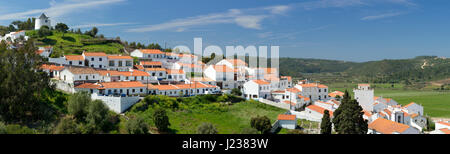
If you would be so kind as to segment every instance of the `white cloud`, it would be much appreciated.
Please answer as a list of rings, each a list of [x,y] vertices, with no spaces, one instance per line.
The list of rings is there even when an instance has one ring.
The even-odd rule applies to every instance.
[[[81,11],[87,9],[89,9],[100,6],[103,6],[107,4],[112,4],[125,1],[126,0],[90,0],[92,1],[84,0],[67,0],[61,3],[57,3],[56,1],[50,1],[50,6],[49,8],[41,9],[35,9],[26,11],[7,14],[0,15],[0,20],[8,20],[21,19],[25,18],[38,16],[41,13],[45,13],[49,16],[53,18],[61,17],[61,16],[77,11]]]
[[[278,6],[273,6],[261,8],[237,9],[229,9],[228,11],[220,13],[214,13],[210,14],[191,17],[177,19],[169,21],[164,23],[151,25],[143,26],[136,28],[128,29],[127,32],[147,32],[165,30],[175,30],[176,32],[180,32],[184,31],[189,27],[214,24],[235,24],[241,27],[249,29],[262,29],[261,22],[265,19],[269,17],[273,17],[277,15],[285,13],[291,6],[285,5],[276,5]]]
[[[391,13],[386,13],[377,15],[367,16],[360,19],[362,20],[374,20],[386,18],[393,17],[405,14],[406,13],[400,12],[395,12]]]

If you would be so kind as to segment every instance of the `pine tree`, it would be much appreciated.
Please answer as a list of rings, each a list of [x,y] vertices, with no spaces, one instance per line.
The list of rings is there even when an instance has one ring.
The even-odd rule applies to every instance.
[[[342,100],[341,104],[338,109],[335,110],[334,114],[333,123],[335,127],[335,131],[339,133],[340,134],[366,134],[367,132],[368,127],[367,120],[363,120],[363,115],[364,113],[362,108],[356,100],[350,98],[350,96],[347,90],[346,90]]]
[[[332,124],[330,120],[330,115],[328,110],[325,110],[324,113],[321,124],[321,134],[331,134],[332,130]]]

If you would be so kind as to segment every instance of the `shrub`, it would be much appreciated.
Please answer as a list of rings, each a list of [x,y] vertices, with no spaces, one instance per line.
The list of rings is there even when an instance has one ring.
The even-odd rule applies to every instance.
[[[147,123],[145,123],[144,119],[141,117],[134,117],[136,118],[132,118],[125,123],[125,127],[126,131],[130,134],[148,134],[148,130],[149,131]]]
[[[210,123],[204,123],[202,124],[198,127],[197,132],[199,134],[217,134],[218,132],[214,125]]]
[[[169,119],[167,115],[165,110],[160,108],[159,108],[155,110],[153,116],[153,120],[156,126],[160,132],[163,132],[168,131],[168,128],[170,125]]]

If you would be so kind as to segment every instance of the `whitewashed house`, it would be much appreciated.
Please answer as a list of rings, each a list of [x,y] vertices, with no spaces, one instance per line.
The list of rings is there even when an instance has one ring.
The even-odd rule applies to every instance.
[[[166,80],[169,81],[185,81],[186,79],[186,75],[184,71],[179,69],[178,70],[172,69],[167,69],[167,76]]]
[[[167,69],[163,68],[145,68],[144,71],[150,74],[151,77],[155,77],[159,80],[162,80],[167,78]]]
[[[142,82],[134,81],[121,81],[117,82],[110,82],[90,83],[86,83],[76,86],[75,87],[75,91],[87,91],[92,94],[103,95],[112,95],[110,94],[119,95],[134,95],[143,94],[147,93],[147,85],[140,83]]]
[[[299,89],[301,91],[301,95],[307,97],[312,101],[323,100],[327,100],[331,99],[328,96],[328,86],[322,84],[314,83],[308,83],[304,84],[299,84],[295,85],[295,88]]]
[[[277,118],[277,119],[279,123],[280,127],[288,129],[296,129],[297,125],[297,120],[296,115],[279,114]]]
[[[166,54],[160,50],[158,49],[137,49],[133,51],[132,51],[130,55],[133,57],[137,57],[143,59],[152,59],[154,61],[161,61],[161,60],[166,58]]]
[[[52,78],[59,78],[60,73],[64,68],[64,66],[60,66],[45,64],[44,63],[41,67],[42,70],[46,72],[47,72],[51,79]]]
[[[266,81],[262,80],[250,80],[244,84],[243,89],[244,93],[243,93],[245,98],[250,99],[260,99],[258,98],[268,99],[272,96],[271,95],[270,83]]]
[[[45,58],[48,58],[53,51],[53,47],[49,46],[45,46],[47,47],[39,47],[37,51],[36,52],[36,53]]]
[[[101,52],[83,52],[82,55],[85,60],[87,66],[94,68],[105,69],[109,68],[108,67],[108,57],[105,53]]]
[[[108,62],[108,70],[126,71],[128,71],[132,69],[133,67],[133,58],[129,56],[117,56],[109,55],[111,56],[107,56]]]
[[[94,83],[99,81],[100,80],[100,76],[98,72],[95,69],[87,67],[66,67],[61,71],[59,76],[60,80],[70,85],[77,85],[88,82],[90,83]]]
[[[238,87],[237,78],[234,74],[237,71],[225,65],[209,65],[204,71],[204,75],[207,77],[216,81],[217,85],[223,89],[229,89],[236,88]]]

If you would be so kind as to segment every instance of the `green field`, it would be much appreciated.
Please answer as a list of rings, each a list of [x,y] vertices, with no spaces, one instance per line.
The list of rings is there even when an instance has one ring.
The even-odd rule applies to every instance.
[[[201,124],[206,122],[211,123],[215,126],[220,134],[239,134],[245,128],[251,128],[250,123],[252,117],[261,116],[266,116],[274,123],[278,115],[286,112],[286,110],[281,109],[254,101],[247,101],[243,102],[235,103],[225,106],[221,106],[217,108],[205,107],[193,109],[171,110],[166,110],[171,124],[170,128],[174,134],[196,134],[197,129]],[[149,108],[142,112],[127,112],[127,116],[140,116],[144,118],[149,125],[155,130],[154,123],[152,119],[153,108]]]
[[[79,34],[73,33],[66,33],[64,34],[60,32],[52,30],[53,34],[44,38],[39,38],[37,35],[37,31],[26,31],[27,35],[37,39],[38,46],[45,46],[49,45],[54,47],[54,54],[52,57],[62,56],[63,52],[66,55],[77,54],[81,54],[85,50],[89,52],[104,52],[108,54],[122,54],[121,50],[123,49],[123,45],[119,43],[111,42],[103,42],[96,44],[83,44],[81,40],[94,40],[98,41],[103,39],[99,38],[94,38],[88,35]]]
[[[391,86],[391,84],[371,84],[375,91],[375,96],[381,96],[385,98],[391,98],[403,105],[410,104],[408,103],[415,102],[423,105],[425,114],[434,117],[441,117],[450,118],[450,91],[444,91],[430,90],[436,87],[429,86],[424,88],[424,90],[410,89],[404,89],[404,85],[400,84],[394,84],[394,87]],[[337,83],[335,84],[329,84],[330,91],[336,91],[334,90],[344,91],[347,89],[353,96],[352,89],[358,85],[356,84]]]

